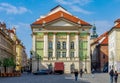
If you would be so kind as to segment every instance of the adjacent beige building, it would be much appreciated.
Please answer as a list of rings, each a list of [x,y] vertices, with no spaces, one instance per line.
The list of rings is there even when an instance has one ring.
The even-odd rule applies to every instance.
[[[109,41],[108,46],[109,44],[108,48],[109,46],[109,69],[114,68],[114,70],[117,70],[120,74],[120,19],[118,19],[113,23],[115,23],[114,28],[113,26],[109,32],[109,36],[108,37]]]
[[[26,67],[27,65],[27,55],[25,50],[25,46],[23,46],[23,45],[16,35],[16,29],[15,28],[9,29],[6,28],[6,24],[5,23],[1,23],[0,21],[0,61],[3,61],[4,58],[8,58],[13,57],[16,65],[16,69],[17,71],[21,71],[22,66],[23,67]],[[2,72],[5,72],[3,70],[5,69],[3,68],[2,67]]]
[[[6,28],[6,24],[5,23],[1,23],[0,21],[0,58],[1,62],[3,59],[13,57],[14,59],[16,54],[15,47],[15,43],[11,38],[9,32],[10,31]],[[4,70],[2,67],[1,72],[4,72]]]

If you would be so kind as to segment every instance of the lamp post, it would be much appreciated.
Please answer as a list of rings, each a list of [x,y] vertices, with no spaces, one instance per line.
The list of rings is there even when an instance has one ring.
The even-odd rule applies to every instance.
[[[39,62],[40,60],[38,59],[42,58],[37,54],[36,53],[37,65],[37,71],[39,71]]]
[[[86,61],[87,61],[87,55],[85,55],[85,72],[87,73]]]

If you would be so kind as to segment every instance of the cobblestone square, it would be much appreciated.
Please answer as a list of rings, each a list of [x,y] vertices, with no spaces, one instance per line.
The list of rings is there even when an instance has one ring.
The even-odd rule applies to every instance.
[[[0,83],[110,83],[109,80],[109,74],[107,73],[98,73],[94,74],[94,79],[91,74],[83,74],[83,77],[82,78],[78,77],[78,81],[75,81],[74,79],[74,75],[72,74],[56,75],[36,75],[24,73],[21,77],[0,77]],[[118,82],[119,83],[120,83],[120,77],[119,75]]]

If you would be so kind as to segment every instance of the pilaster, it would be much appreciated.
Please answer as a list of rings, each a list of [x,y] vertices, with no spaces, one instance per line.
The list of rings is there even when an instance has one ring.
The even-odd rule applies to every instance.
[[[48,33],[44,33],[44,57],[48,57]]]

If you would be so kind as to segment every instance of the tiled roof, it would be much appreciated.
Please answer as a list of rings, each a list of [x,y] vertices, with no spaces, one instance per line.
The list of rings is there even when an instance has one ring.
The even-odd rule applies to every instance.
[[[69,14],[62,11],[57,11],[59,12],[54,13],[43,18],[41,18],[33,23],[31,24],[40,24],[40,25],[44,23],[48,23],[55,20],[60,18],[64,18],[68,20],[78,24],[78,22],[82,25],[92,26],[90,24],[74,16]]]
[[[113,27],[116,28],[120,28],[120,23],[115,26]]]
[[[96,44],[94,43],[104,44],[108,44],[108,31],[104,33],[94,40],[94,42],[90,45]]]
[[[8,32],[15,34],[13,30],[8,30]]]
[[[108,44],[108,36],[106,36],[106,38],[100,43],[103,44]]]
[[[115,21],[116,22],[120,22],[120,18]]]

